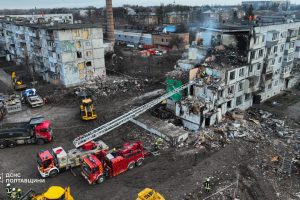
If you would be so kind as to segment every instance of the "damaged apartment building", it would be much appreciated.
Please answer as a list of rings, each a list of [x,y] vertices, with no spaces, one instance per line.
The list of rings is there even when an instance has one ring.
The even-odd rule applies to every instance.
[[[177,116],[182,119],[184,127],[190,130],[197,130],[218,123],[227,112],[237,108],[238,109],[244,110],[271,97],[278,94],[283,90],[293,87],[298,82],[299,74],[291,73],[293,66],[295,48],[295,44],[299,32],[300,22],[287,23],[261,26],[246,25],[236,26],[223,24],[217,28],[202,28],[198,35],[194,44],[184,56],[177,64],[177,70],[189,73],[189,80],[195,82],[189,89],[187,97],[176,103],[174,107]]]
[[[30,70],[42,76],[44,80],[56,84],[60,84],[66,87],[75,86],[95,78],[105,79],[106,73],[104,59],[103,34],[100,24],[79,24],[71,22],[53,23],[33,23],[26,20],[17,21],[13,19],[9,20],[3,18],[0,22],[0,41],[3,41],[7,60],[12,61],[19,65],[29,66]]]

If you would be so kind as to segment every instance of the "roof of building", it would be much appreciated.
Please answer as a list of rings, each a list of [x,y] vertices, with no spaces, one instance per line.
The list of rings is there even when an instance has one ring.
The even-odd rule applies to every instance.
[[[72,24],[64,23],[53,24],[39,23],[30,23],[27,21],[19,21],[21,22],[2,20],[0,18],[0,22],[6,23],[8,24],[12,24],[20,26],[25,26],[38,29],[55,30],[64,30],[73,29],[92,28],[102,28],[102,25],[99,23],[76,23]]]

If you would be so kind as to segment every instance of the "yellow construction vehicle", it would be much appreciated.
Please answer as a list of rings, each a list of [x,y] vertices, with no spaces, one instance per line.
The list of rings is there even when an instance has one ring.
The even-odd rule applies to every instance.
[[[40,195],[37,195],[32,198],[32,200],[74,200],[73,196],[72,196],[70,191],[70,187],[64,188],[63,188],[59,186],[53,186],[49,188],[48,191]]]
[[[154,190],[149,188],[145,188],[145,189],[138,193],[138,198],[135,200],[165,200],[165,198],[160,194]]]
[[[82,100],[80,107],[81,112],[81,116],[82,120],[87,120],[85,121],[96,119],[97,117],[96,113],[95,112],[95,107],[94,107],[92,99],[89,97],[84,97]]]
[[[21,78],[16,75],[16,72],[12,72],[11,77],[13,86],[15,90],[22,90],[26,89],[27,86],[26,85],[21,79]]]
[[[73,196],[72,196],[70,191],[70,187],[63,188],[59,186],[51,186],[45,193],[41,194],[37,194],[32,190],[27,191],[23,196],[21,196],[20,200],[74,200]]]

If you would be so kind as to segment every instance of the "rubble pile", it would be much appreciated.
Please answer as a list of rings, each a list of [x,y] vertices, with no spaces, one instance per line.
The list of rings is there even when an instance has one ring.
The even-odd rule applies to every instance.
[[[227,114],[227,115],[220,124],[210,127],[201,130],[195,141],[194,146],[198,148],[202,148],[204,147],[210,150],[217,150],[236,139],[242,139],[246,141],[254,143],[265,139],[274,138],[281,138],[285,140],[285,142],[290,144],[293,143],[295,149],[298,151],[300,146],[296,140],[300,138],[300,130],[289,127],[285,122],[285,120],[274,117],[271,113],[261,110],[250,109],[246,112],[235,110]]]
[[[214,48],[209,50],[206,56],[204,64],[209,66],[213,68],[221,67],[236,66],[240,66],[244,64],[247,60],[247,59],[243,54],[243,53],[238,50],[239,49],[226,47],[222,45],[221,46],[217,46]]]
[[[181,82],[185,83],[189,81],[189,73],[188,71],[184,71],[179,69],[174,69],[176,70],[171,71],[167,73],[166,74],[165,76],[168,80],[168,78],[183,81]]]
[[[124,77],[111,76],[107,78],[105,82],[96,79],[96,80],[88,82],[85,84],[79,87],[75,88],[76,91],[85,91],[89,94],[92,94],[94,98],[112,95],[119,93],[124,93],[128,91],[143,91],[145,86],[145,82],[149,81],[147,79],[143,80]]]

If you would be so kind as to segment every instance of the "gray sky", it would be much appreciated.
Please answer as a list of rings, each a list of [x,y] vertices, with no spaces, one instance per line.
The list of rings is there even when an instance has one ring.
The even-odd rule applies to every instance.
[[[103,7],[105,4],[105,0],[0,0],[1,9],[6,8],[10,9],[15,8],[34,8],[35,6],[39,8],[44,7],[83,7],[90,6]],[[169,4],[174,2],[174,0],[113,0],[113,6],[122,6],[123,4],[142,5],[144,6],[159,5],[162,3]],[[193,5],[214,4],[237,4],[241,3],[241,0],[175,0],[175,4]]]
[[[8,8],[6,9],[19,8],[33,8],[36,6],[37,8],[68,7],[83,7],[90,6],[103,7],[105,4],[105,0],[0,0],[1,9]],[[176,4],[191,5],[208,5],[206,4],[212,5],[216,4],[221,5],[229,5],[240,4],[242,0],[175,0]],[[113,0],[113,6],[122,6],[123,4],[140,5],[147,6],[156,5],[160,5],[161,3],[168,4],[173,3],[174,0]],[[299,0],[291,0],[291,3],[298,3],[299,5]]]

